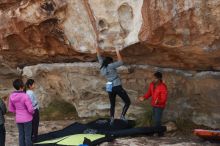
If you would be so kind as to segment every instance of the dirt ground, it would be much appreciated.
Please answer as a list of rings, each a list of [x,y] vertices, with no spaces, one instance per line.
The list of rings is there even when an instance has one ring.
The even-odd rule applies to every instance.
[[[149,137],[146,136],[138,137],[133,138],[133,137],[120,138],[113,141],[113,142],[100,144],[102,145],[100,146],[216,146],[220,144],[215,144],[205,141],[202,140],[196,137],[182,136],[176,136],[173,134],[165,134],[165,136],[163,137],[159,137],[155,136]],[[6,124],[5,122],[6,128],[6,146],[18,146],[18,132],[14,119],[14,117],[10,116],[6,116]],[[41,121],[40,123],[39,130],[39,134],[47,133],[53,131],[59,130],[69,125],[74,122],[76,121],[74,120],[64,120],[60,121]]]

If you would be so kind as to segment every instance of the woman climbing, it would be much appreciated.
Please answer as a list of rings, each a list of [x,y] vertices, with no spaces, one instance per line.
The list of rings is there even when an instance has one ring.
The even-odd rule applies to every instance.
[[[118,49],[116,49],[116,53],[117,55],[118,61],[113,62],[113,59],[110,57],[101,58],[101,49],[99,48],[96,49],[98,60],[101,66],[100,69],[101,75],[102,75],[106,78],[108,82],[106,84],[106,90],[108,93],[110,101],[111,106],[110,109],[110,114],[111,118],[110,120],[110,124],[111,126],[114,122],[115,105],[116,95],[120,96],[121,98],[124,102],[125,103],[121,114],[121,119],[125,121],[127,121],[125,117],[125,115],[131,103],[129,97],[126,92],[123,88],[121,84],[121,81],[117,73],[117,68],[123,65],[122,57]]]

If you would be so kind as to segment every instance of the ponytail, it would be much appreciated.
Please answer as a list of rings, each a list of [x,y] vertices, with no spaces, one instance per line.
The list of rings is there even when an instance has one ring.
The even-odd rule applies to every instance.
[[[106,68],[108,65],[109,64],[113,62],[113,59],[110,57],[106,57],[103,61],[103,62],[100,68],[101,70],[104,66]]]
[[[31,88],[29,87],[33,85],[35,81],[32,79],[28,79],[25,85],[24,92],[25,92],[29,89]]]

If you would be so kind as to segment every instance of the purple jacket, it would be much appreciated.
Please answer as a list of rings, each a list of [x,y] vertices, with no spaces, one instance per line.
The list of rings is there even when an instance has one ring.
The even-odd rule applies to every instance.
[[[16,117],[16,123],[23,123],[32,121],[33,117],[34,109],[32,105],[31,101],[26,93],[21,91],[16,91],[12,93],[11,94],[9,100],[9,111],[15,113]]]

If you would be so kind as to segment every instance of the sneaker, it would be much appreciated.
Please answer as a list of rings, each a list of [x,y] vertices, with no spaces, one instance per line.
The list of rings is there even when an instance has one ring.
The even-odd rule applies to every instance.
[[[112,116],[110,120],[110,125],[113,125],[114,121],[114,118]]]
[[[126,116],[121,116],[121,118],[120,119],[127,123],[129,121],[124,117]]]

